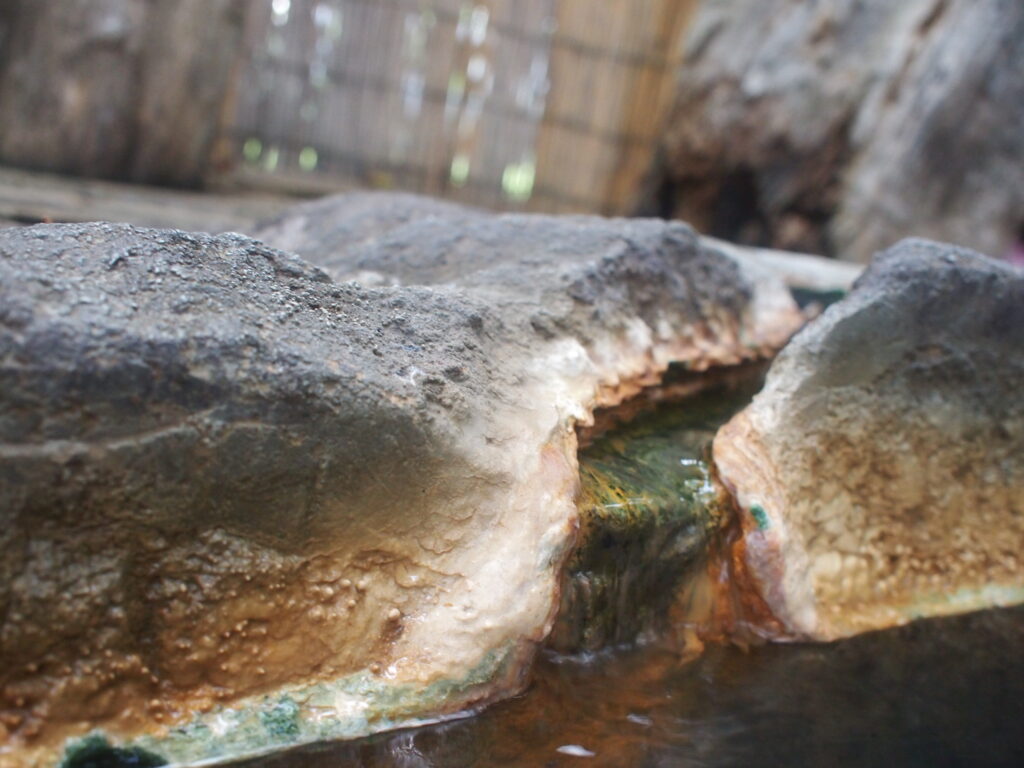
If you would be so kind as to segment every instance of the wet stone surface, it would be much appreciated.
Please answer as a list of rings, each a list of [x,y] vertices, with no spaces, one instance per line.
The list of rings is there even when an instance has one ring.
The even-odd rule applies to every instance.
[[[1024,377],[1024,273],[1007,264],[961,248],[922,240],[905,240],[877,257],[847,296],[797,333],[772,363],[764,388],[746,409],[715,435],[713,454],[719,477],[736,499],[744,538],[743,558],[754,585],[788,633],[805,639],[828,640],[896,625],[912,619],[1024,603],[1024,406],[1019,383]]]

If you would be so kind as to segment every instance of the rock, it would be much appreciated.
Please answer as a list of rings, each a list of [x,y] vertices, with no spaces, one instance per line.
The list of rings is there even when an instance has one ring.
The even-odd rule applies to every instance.
[[[433,284],[489,267],[489,261],[473,248],[480,248],[499,261],[525,247],[543,250],[556,245],[544,242],[541,234],[511,232],[520,221],[539,221],[539,217],[497,216],[473,208],[406,193],[349,193],[341,206],[335,197],[300,205],[256,228],[251,234],[278,249],[298,253],[342,281],[354,279],[370,285],[391,285],[409,281]],[[845,294],[863,267],[807,254],[741,246],[711,237],[700,237],[700,246],[720,253],[741,264],[741,269],[756,281],[772,282],[778,277],[795,293],[817,298]],[[598,220],[593,217],[562,217],[551,221],[576,222],[578,228]]]
[[[718,0],[699,4],[687,38],[676,94],[663,142],[663,165],[655,170],[650,198],[663,215],[681,217],[703,231],[735,241],[828,254],[862,262],[903,236],[918,235],[953,242],[1001,257],[1021,236],[1024,184],[1024,77],[1024,4],[1011,0],[875,0],[796,3],[785,0]]]
[[[460,230],[433,218],[379,227],[365,196],[323,203],[327,220],[370,218],[351,253],[330,253],[333,274],[372,272],[402,287],[369,288],[334,281],[312,264],[239,235],[210,236],[109,225],[50,225],[0,230],[0,652],[4,757],[21,766],[51,760],[67,740],[95,730],[86,751],[108,744],[181,764],[222,760],[312,740],[353,737],[451,713],[519,691],[534,647],[550,629],[558,603],[558,579],[577,527],[576,425],[588,423],[595,408],[615,404],[657,379],[672,360],[698,371],[771,355],[802,319],[779,281],[750,282],[737,262],[702,245],[683,224],[589,218],[491,217],[461,212]]]
[[[917,618],[1024,602],[1024,401],[1018,389],[1024,378],[1024,273],[1014,268],[963,249],[916,240],[903,242],[877,258],[849,295],[797,334],[772,364],[764,390],[714,438],[714,457],[721,479],[738,500],[745,534],[742,553],[755,587],[792,636],[828,640]]]
[[[360,269],[353,254],[358,251],[372,250],[382,236],[393,230],[422,219],[445,218],[452,229],[451,238],[459,238],[463,233],[454,229],[489,216],[484,211],[437,199],[405,193],[387,193],[369,192],[327,197],[295,206],[253,230],[253,236],[281,250],[297,253],[339,278],[346,279],[352,273],[359,274]],[[363,274],[363,282],[374,282],[374,277]]]

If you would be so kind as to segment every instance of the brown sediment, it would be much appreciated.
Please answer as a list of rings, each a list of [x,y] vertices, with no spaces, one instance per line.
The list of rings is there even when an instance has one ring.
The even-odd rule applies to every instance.
[[[716,479],[718,494],[715,504],[718,526],[710,542],[704,568],[683,587],[672,606],[670,621],[672,630],[668,638],[675,651],[687,658],[694,658],[702,653],[708,644],[747,647],[768,642],[784,642],[796,639],[773,613],[762,595],[746,563],[746,541],[735,501]]]
[[[740,517],[740,511],[734,499],[719,483],[719,502],[723,511],[723,526],[708,563],[709,576],[716,589],[713,611],[705,630],[706,638],[743,643],[762,640],[782,641],[794,638],[774,614],[762,595],[748,567],[746,553],[747,543]]]
[[[346,613],[354,609],[341,600],[349,593],[358,594],[354,585],[343,594],[338,585],[320,584],[315,558],[290,573],[256,574],[225,584],[219,611],[206,610],[201,616],[189,611],[185,601],[154,601],[150,607],[162,620],[159,627],[141,630],[134,649],[102,647],[97,643],[68,642],[51,649],[46,656],[18,669],[7,667],[3,676],[0,703],[9,743],[43,747],[86,732],[100,722],[109,733],[158,732],[234,699],[266,692],[295,681],[295,669],[303,669],[308,680],[345,673],[346,659],[333,654],[329,641],[319,636],[327,619],[337,620],[336,601]],[[400,622],[388,621],[374,646],[387,648],[401,632]],[[101,634],[104,627],[97,625],[91,632]],[[298,577],[284,589],[288,577]],[[337,600],[327,598],[328,588]]]

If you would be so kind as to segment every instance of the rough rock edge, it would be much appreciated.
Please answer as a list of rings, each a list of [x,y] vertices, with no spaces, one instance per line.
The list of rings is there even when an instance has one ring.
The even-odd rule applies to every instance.
[[[898,324],[897,337],[923,333],[927,342],[943,346],[945,326],[930,330],[917,305],[940,270],[974,272],[979,284],[985,279],[1016,283],[1018,299],[1024,295],[1024,273],[1008,265],[964,248],[910,238],[878,255],[847,297],[796,334],[771,365],[765,387],[752,404],[721,429],[714,440],[713,455],[720,478],[735,500],[741,516],[744,555],[751,584],[786,628],[778,639],[833,640],[859,633],[904,624],[915,618],[946,615],[1024,602],[1024,572],[1019,568],[1007,583],[978,583],[955,590],[944,582],[940,592],[916,595],[912,601],[892,603],[868,595],[861,604],[842,605],[816,591],[815,566],[803,542],[808,534],[794,531],[789,507],[790,490],[783,479],[795,459],[774,439],[785,431],[784,421],[807,404],[800,400],[801,390],[823,386],[810,379],[829,374],[819,356],[833,341],[828,334],[840,335],[845,321],[875,312],[890,311],[889,322]],[[888,328],[876,327],[874,337],[856,336],[844,339],[852,359],[859,351],[851,346],[881,343]],[[1003,352],[1008,362],[1019,355],[1024,337],[1006,337]],[[1005,417],[1021,424],[1024,413],[1007,402],[1001,405]],[[1010,289],[1000,296],[1009,318],[1013,301]],[[905,403],[907,413],[924,409],[924,405]],[[1023,332],[1011,321],[1007,333]],[[1024,500],[1024,488],[1016,488],[1017,500]],[[1024,444],[1018,435],[1019,455],[1024,455]],[[959,297],[951,296],[946,298],[954,307]],[[849,509],[842,519],[856,519]],[[842,378],[830,385],[842,387]],[[954,317],[944,320],[954,326]]]

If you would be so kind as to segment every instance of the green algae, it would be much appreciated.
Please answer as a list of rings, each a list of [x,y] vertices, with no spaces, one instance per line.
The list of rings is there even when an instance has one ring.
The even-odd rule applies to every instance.
[[[663,631],[672,602],[689,575],[701,569],[721,519],[717,505],[717,491],[710,478],[709,449],[716,430],[751,399],[761,381],[755,379],[739,387],[715,389],[674,404],[664,405],[605,435],[580,452],[580,537],[563,578],[561,612],[550,644],[562,652],[594,651],[604,647],[634,642]]]
[[[515,643],[489,652],[461,678],[438,680],[426,686],[394,682],[364,670],[342,678],[301,687],[273,696],[255,697],[230,706],[219,707],[159,736],[145,736],[113,748],[101,734],[95,734],[68,745],[68,756],[82,744],[101,743],[110,753],[150,755],[161,762],[66,763],[66,768],[78,768],[165,765],[211,765],[264,754],[292,746],[322,741],[357,738],[379,732],[439,719],[437,714],[459,700],[472,703],[474,690],[506,675],[516,655]]]
[[[284,695],[268,709],[259,712],[259,721],[266,731],[269,739],[284,742],[293,741],[299,736],[300,730],[299,715],[300,709],[297,703],[290,696]]]
[[[767,530],[770,526],[770,519],[763,507],[757,504],[755,504],[750,507],[750,513],[757,525],[759,530]]]

